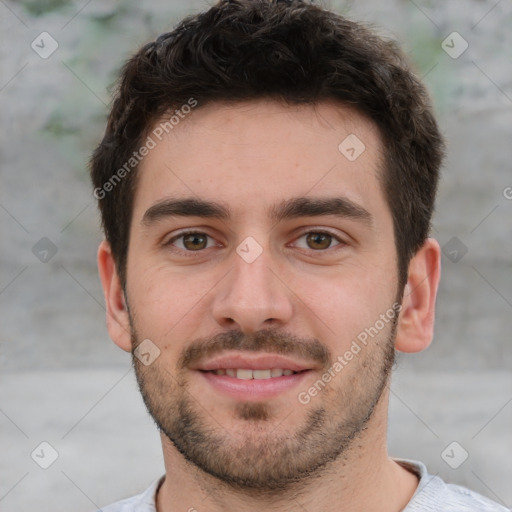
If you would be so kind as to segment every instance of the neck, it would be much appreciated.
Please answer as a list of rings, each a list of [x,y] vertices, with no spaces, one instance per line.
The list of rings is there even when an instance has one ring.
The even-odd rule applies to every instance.
[[[386,447],[386,400],[381,400],[365,430],[353,442],[351,447],[345,454],[317,473],[280,492],[265,493],[261,491],[235,489],[199,469],[184,459],[168,439],[162,435],[166,475],[157,497],[157,512],[169,512],[173,510],[205,511],[212,512],[231,510],[239,512],[256,512],[263,508],[285,512],[302,508],[311,512],[318,512],[331,509],[354,512],[372,510],[384,512],[398,512],[405,507],[417,488],[418,478],[388,457]]]

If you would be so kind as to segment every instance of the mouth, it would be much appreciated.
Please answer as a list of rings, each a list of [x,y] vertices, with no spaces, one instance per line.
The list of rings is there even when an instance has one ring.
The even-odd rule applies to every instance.
[[[207,385],[215,392],[239,401],[257,401],[268,400],[274,397],[288,393],[299,386],[314,369],[314,365],[273,354],[250,354],[234,353],[217,357],[194,368],[204,380]]]

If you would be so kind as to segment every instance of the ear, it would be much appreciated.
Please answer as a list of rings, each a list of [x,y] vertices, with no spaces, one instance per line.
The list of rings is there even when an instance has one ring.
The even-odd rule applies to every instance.
[[[119,278],[110,246],[105,240],[100,245],[98,251],[98,267],[106,304],[106,313],[107,327],[111,338],[119,347],[128,352],[132,352],[129,317],[125,301],[123,289]]]
[[[432,341],[434,329],[435,304],[440,276],[441,256],[441,250],[437,241],[429,237],[411,260],[409,266],[408,281],[405,287],[400,316],[398,321],[395,347],[398,351],[411,353],[421,351],[427,348]]]

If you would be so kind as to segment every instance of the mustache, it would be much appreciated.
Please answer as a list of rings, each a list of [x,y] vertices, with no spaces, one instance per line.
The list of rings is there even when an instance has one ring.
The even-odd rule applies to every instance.
[[[315,338],[306,339],[286,332],[269,329],[263,329],[247,335],[240,331],[230,331],[216,335],[212,338],[198,338],[184,350],[177,363],[178,369],[184,369],[205,359],[228,350],[251,351],[257,352],[262,351],[282,355],[290,355],[319,364],[323,367],[328,368],[332,359],[331,352]]]

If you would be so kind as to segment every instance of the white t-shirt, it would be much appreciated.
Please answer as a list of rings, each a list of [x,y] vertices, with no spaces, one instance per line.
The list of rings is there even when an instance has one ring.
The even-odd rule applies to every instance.
[[[401,459],[393,459],[398,463],[419,476],[419,484],[412,498],[402,512],[508,512],[512,511],[483,496],[464,487],[452,484],[446,484],[441,478],[429,474],[424,464],[420,462]],[[123,500],[103,508],[99,512],[157,512],[155,499],[157,491],[164,478],[163,477],[156,481],[143,493]]]

